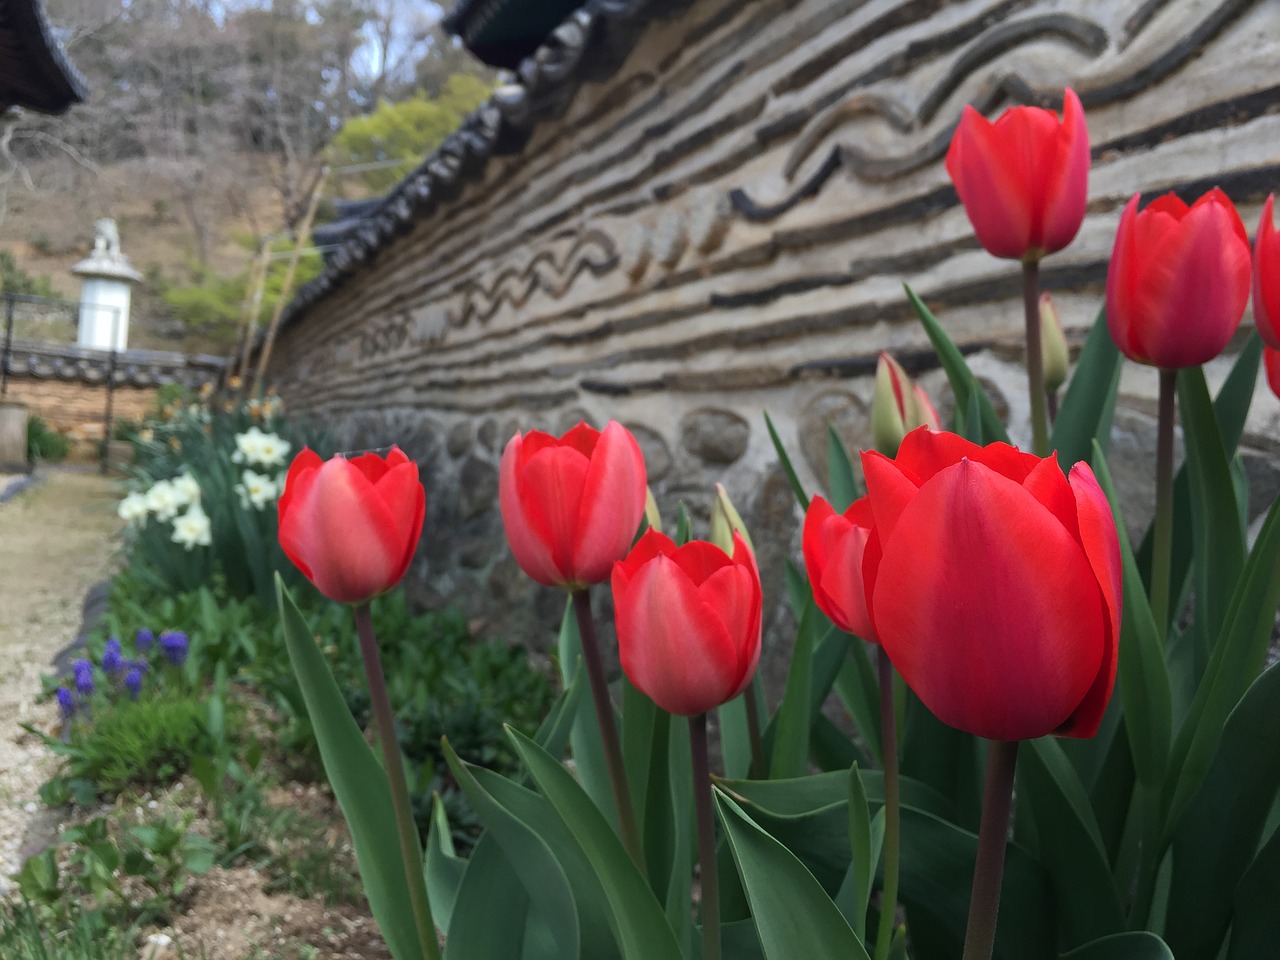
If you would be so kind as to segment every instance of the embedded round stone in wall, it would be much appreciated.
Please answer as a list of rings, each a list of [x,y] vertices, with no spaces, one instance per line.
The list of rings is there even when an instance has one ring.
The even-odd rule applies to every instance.
[[[437,459],[440,450],[442,429],[439,424],[429,420],[421,420],[413,431],[405,434],[399,444],[406,454],[420,465]]]
[[[480,425],[477,432],[478,438],[485,448],[492,450],[496,449],[499,433],[497,421],[491,417],[485,419]]]
[[[472,427],[470,421],[464,420],[450,429],[447,435],[446,448],[450,456],[455,459],[459,458],[470,450],[472,443]]]
[[[814,397],[804,408],[799,419],[799,446],[804,458],[815,475],[823,481],[827,478],[828,424],[834,427],[850,456],[856,472],[861,470],[856,451],[871,445],[871,424],[868,404],[859,397],[847,391],[829,391]],[[785,448],[790,441],[784,434],[782,439]],[[788,449],[789,455],[794,456],[794,451]],[[868,380],[868,391],[872,386]]]
[[[498,550],[502,548],[502,543],[498,539],[481,537],[472,539],[463,543],[458,550],[457,557],[459,565],[465,568],[472,569],[483,568],[496,557]]]
[[[684,448],[707,463],[722,465],[732,464],[746,452],[750,434],[750,426],[744,418],[730,411],[712,408],[703,408],[687,414],[681,424],[681,441]]]
[[[573,408],[559,414],[556,419],[556,425],[553,431],[555,435],[560,436],[581,422],[587,423],[600,430],[605,425],[601,423],[593,423],[588,413],[580,408]]]
[[[459,513],[462,520],[466,521],[483,513],[492,507],[496,500],[498,489],[498,471],[493,465],[472,454],[463,462],[458,478],[458,493]]]
[[[654,430],[643,425],[628,423],[623,425],[633,434],[639,445],[644,457],[648,482],[651,484],[664,478],[670,471],[673,461],[667,442]]]

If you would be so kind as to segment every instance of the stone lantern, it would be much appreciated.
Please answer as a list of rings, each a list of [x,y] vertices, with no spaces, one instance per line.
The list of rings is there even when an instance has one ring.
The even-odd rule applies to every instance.
[[[118,231],[114,219],[101,219],[95,223],[95,242],[93,252],[73,267],[71,271],[82,278],[82,286],[77,345],[87,347],[116,351],[126,350],[132,285],[144,277],[131,266],[121,251]]]

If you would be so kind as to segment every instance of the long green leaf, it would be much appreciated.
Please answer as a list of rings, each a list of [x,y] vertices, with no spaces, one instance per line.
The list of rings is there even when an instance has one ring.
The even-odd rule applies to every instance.
[[[680,960],[681,953],[663,910],[603,814],[563,766],[527,737],[508,726],[507,732],[516,750],[537,784],[582,848],[598,877],[614,917],[617,941],[626,960]]]
[[[1216,959],[1231,919],[1232,900],[1239,880],[1253,859],[1280,783],[1280,664],[1269,668],[1250,688],[1226,722],[1217,754],[1201,788],[1176,826],[1173,842],[1173,868],[1165,939],[1181,960]]]
[[[532,960],[524,950],[530,903],[526,890],[494,838],[487,834],[481,837],[467,862],[467,868],[454,906],[446,940],[445,960]],[[502,904],[502,921],[495,923],[494,904]]]
[[[769,434],[782,467],[794,494],[803,511],[807,511],[809,506],[809,498],[800,482],[790,458],[769,415],[766,410],[764,417]]]
[[[445,739],[442,746],[449,769],[488,831],[496,840],[557,945],[560,957],[572,960],[580,955],[579,922],[573,893],[559,863],[544,839],[530,827],[496,801],[483,787]]]
[[[874,829],[866,794],[858,768],[854,765],[849,772],[849,791],[848,810],[851,856],[848,880],[852,879],[850,912],[846,914],[859,940],[865,943],[866,935],[866,916],[877,867],[882,839],[883,823],[881,819],[879,836]]]
[[[408,960],[426,955],[416,933],[408,887],[401,857],[390,790],[385,773],[356,724],[326,662],[291,596],[277,575],[277,595],[289,657],[300,686],[328,779],[350,829],[366,896],[379,927],[396,960]],[[415,882],[424,882],[419,873]]]
[[[1168,763],[1172,733],[1172,699],[1167,668],[1144,586],[1135,563],[1112,479],[1100,446],[1094,442],[1093,470],[1111,505],[1115,517],[1123,564],[1123,598],[1122,629],[1118,653],[1118,682],[1125,710],[1125,728],[1129,736],[1133,761],[1138,779],[1152,789],[1163,783]]]
[[[666,839],[670,873],[666,888],[665,912],[678,941],[684,958],[694,957],[695,929],[690,908],[696,841],[695,806],[690,737],[687,723],[673,719],[668,725],[668,741],[667,754],[669,766],[665,780],[669,793],[667,809],[670,820],[670,831]],[[649,861],[651,870],[656,858]]]
[[[722,791],[716,790],[716,803],[752,912],[766,960],[868,960],[865,949],[836,906],[817,881],[789,851],[761,829]]]
[[[440,795],[436,793],[433,797],[432,817],[427,840],[427,849],[424,875],[434,918],[443,930],[448,930],[455,901],[466,869],[467,861],[456,854],[447,817]]]
[[[946,373],[955,397],[957,410],[967,410],[976,404],[980,426],[980,433],[988,443],[996,441],[1008,442],[1009,438],[1004,426],[981,385],[968,366],[961,353],[928,308],[909,286],[904,284],[907,296],[923,326]],[[972,424],[966,424],[967,432],[973,432],[976,427]]]
[[[842,440],[832,424],[828,424],[828,480],[832,505],[838,513],[843,513],[861,494],[852,463]]]
[[[1234,895],[1232,930],[1227,960],[1256,960],[1270,955],[1280,941],[1280,910],[1276,910],[1276,891],[1280,889],[1280,833],[1276,833],[1262,848],[1244,875]]]
[[[802,775],[807,767],[809,756],[810,711],[813,655],[820,615],[816,605],[809,599],[797,631],[794,649],[783,700],[776,715],[776,734],[774,738],[770,770],[772,778],[788,778]]]
[[[1093,441],[1097,438],[1105,451],[1110,429],[1123,359],[1107,328],[1104,308],[1098,315],[1083,348],[1051,432],[1050,447],[1058,452],[1058,461],[1065,473],[1077,462],[1091,458]]]
[[[879,688],[875,669],[872,665],[866,644],[862,640],[854,639],[849,643],[847,660],[841,667],[833,686],[838,698],[852,717],[865,749],[877,765],[883,766],[881,725],[879,709]]]
[[[570,735],[571,747],[578,779],[583,788],[610,822],[616,826],[616,807],[613,801],[598,720],[591,697],[580,696]],[[583,672],[581,642],[571,597],[567,602],[558,638],[558,651],[562,682],[566,688],[571,687]]]
[[[1086,945],[1062,956],[1060,960],[1174,960],[1174,955],[1167,945],[1155,934],[1148,932],[1132,932],[1109,936]]]
[[[1221,635],[1214,646],[1208,668],[1173,747],[1175,785],[1168,803],[1167,823],[1175,823],[1189,799],[1200,788],[1214,755],[1227,717],[1263,667],[1280,597],[1280,500],[1276,500],[1268,514],[1238,584]]]

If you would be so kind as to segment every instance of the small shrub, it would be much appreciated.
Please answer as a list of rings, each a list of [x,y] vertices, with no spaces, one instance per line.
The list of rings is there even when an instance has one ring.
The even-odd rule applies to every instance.
[[[29,460],[59,462],[66,457],[70,449],[70,442],[65,436],[53,429],[39,416],[32,416],[28,418],[27,441],[27,455]]]

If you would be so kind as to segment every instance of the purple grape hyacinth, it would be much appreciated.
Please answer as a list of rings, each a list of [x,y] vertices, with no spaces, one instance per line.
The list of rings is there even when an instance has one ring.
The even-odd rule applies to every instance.
[[[73,679],[77,692],[84,696],[90,696],[94,691],[95,687],[92,673],[93,669],[91,662],[83,658],[74,659],[72,666]]]
[[[137,631],[135,635],[135,648],[141,653],[149,652],[153,645],[155,640],[155,636],[152,630],[144,628]]]
[[[76,712],[76,705],[74,696],[70,689],[65,686],[59,686],[56,691],[56,699],[62,716],[64,720],[70,720]]]
[[[104,673],[111,677],[123,668],[123,657],[121,645],[118,639],[113,636],[107,639],[101,661],[101,666]]]
[[[144,664],[136,663],[132,663],[125,674],[124,685],[129,692],[131,699],[136,700],[141,690],[145,668]]]
[[[180,631],[164,631],[159,635],[158,642],[162,652],[168,661],[175,666],[182,666],[188,656],[189,643],[186,634]]]

